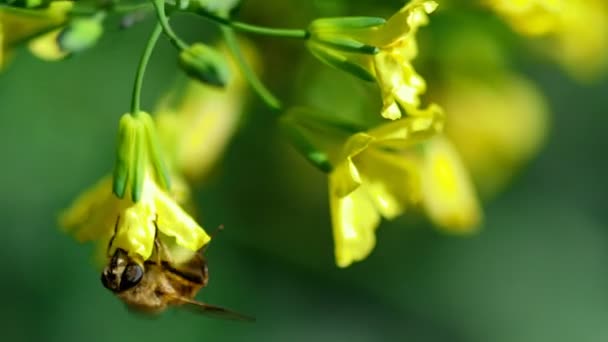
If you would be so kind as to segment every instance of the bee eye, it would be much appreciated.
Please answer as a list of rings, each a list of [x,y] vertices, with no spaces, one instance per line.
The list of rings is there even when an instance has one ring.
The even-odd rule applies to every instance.
[[[105,271],[104,271],[101,276],[101,281],[104,287],[110,290],[114,290],[115,287],[113,283],[109,278],[108,280],[108,273]]]
[[[124,291],[129,289],[133,287],[139,283],[143,277],[144,272],[141,266],[137,264],[130,264],[126,266],[126,267],[122,275],[120,285],[120,291]]]

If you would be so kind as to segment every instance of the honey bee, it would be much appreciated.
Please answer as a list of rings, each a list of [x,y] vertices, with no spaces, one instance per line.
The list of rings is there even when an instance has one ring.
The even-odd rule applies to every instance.
[[[185,307],[206,315],[225,319],[247,321],[255,321],[251,317],[237,313],[227,309],[198,301],[194,299],[199,290],[206,286],[208,281],[208,270],[206,261],[200,252],[184,264],[175,265],[166,260],[162,260],[158,257],[154,260],[148,260],[143,263],[130,257],[124,249],[117,249],[111,258],[110,263],[104,268],[101,278],[103,286],[110,290],[126,304],[129,308],[143,313],[156,314],[160,313],[172,306]],[[158,256],[161,245],[156,239],[156,251]]]

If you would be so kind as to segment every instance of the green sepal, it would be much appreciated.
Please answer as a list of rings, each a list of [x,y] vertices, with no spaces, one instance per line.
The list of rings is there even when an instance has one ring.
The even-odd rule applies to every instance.
[[[131,170],[133,173],[131,188],[131,198],[134,203],[138,202],[141,198],[148,155],[146,147],[146,136],[144,126],[141,121],[136,118],[137,124],[137,132],[134,143],[134,155],[132,159]]]
[[[129,182],[129,178],[132,176],[130,172],[135,150],[135,144],[138,128],[137,129],[138,124],[134,118],[128,113],[122,116],[119,123],[118,141],[117,144],[116,159],[113,177],[113,193],[119,198],[123,198]]]
[[[386,20],[380,17],[369,17],[362,16],[358,17],[344,17],[322,18],[314,20],[309,27],[311,31],[334,31],[358,29],[363,29],[376,27],[385,24]]]
[[[280,118],[279,123],[281,131],[289,140],[290,142],[298,152],[314,166],[326,174],[333,170],[333,166],[330,161],[327,153],[322,151],[313,143],[311,138],[306,134],[303,127],[299,126],[296,120],[290,116],[286,115]]]
[[[347,57],[317,43],[312,42],[308,44],[309,49],[314,56],[323,62],[331,66],[349,73],[365,81],[371,82],[375,82],[375,76],[362,66],[349,60]]]
[[[155,124],[151,116],[144,112],[140,112],[138,117],[142,122],[144,130],[149,161],[153,168],[157,180],[162,187],[166,190],[170,190],[170,178],[167,166],[163,157],[162,149],[160,143],[156,130]]]
[[[103,16],[104,15],[86,18],[74,18],[61,32],[58,38],[59,45],[62,51],[72,53],[77,53],[85,50],[95,45],[103,33],[103,27],[102,22]]]
[[[320,35],[314,38],[319,44],[341,51],[353,53],[369,54],[371,55],[376,54],[380,51],[377,47],[363,43],[351,38],[341,36],[329,35]]]
[[[227,64],[223,55],[212,48],[200,43],[195,43],[188,48],[181,51],[179,58],[179,65],[189,77],[196,79],[203,83],[221,87],[225,86],[230,77],[229,69]]]

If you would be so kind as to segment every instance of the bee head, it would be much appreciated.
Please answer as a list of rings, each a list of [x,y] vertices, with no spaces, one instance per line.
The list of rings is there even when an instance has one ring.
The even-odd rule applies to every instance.
[[[143,266],[136,262],[128,256],[128,253],[122,249],[117,249],[111,259],[109,264],[104,269],[101,276],[101,281],[104,287],[115,293],[122,292],[134,287],[142,280],[144,273]]]

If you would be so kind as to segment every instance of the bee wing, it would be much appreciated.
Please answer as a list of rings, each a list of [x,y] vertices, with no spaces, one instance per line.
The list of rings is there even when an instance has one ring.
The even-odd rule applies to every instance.
[[[176,300],[180,302],[186,308],[196,311],[196,312],[210,317],[228,320],[240,321],[249,322],[255,322],[255,318],[242,314],[235,312],[225,308],[213,305],[208,304],[191,299],[183,297],[177,297]]]

